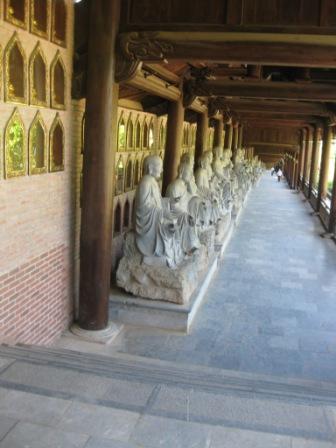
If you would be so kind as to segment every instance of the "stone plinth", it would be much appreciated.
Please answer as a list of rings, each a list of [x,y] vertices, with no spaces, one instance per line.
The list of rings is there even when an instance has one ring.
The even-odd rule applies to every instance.
[[[187,304],[192,294],[199,284],[200,273],[206,269],[209,261],[206,252],[206,247],[202,247],[184,261],[175,270],[166,266],[158,266],[145,264],[136,256],[132,258],[128,257],[123,257],[120,262],[117,273],[117,285],[137,297],[141,297],[146,299],[166,301],[178,304]]]

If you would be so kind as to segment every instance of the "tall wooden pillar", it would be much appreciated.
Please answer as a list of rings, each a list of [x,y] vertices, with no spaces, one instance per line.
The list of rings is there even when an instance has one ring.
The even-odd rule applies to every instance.
[[[233,133],[233,127],[231,123],[227,125],[227,127],[225,135],[225,142],[224,147],[231,150],[232,149]]]
[[[234,164],[235,164],[237,152],[238,147],[238,143],[239,129],[238,130],[239,123],[235,123],[234,125],[233,123],[233,131],[232,150],[232,160]]]
[[[223,136],[224,130],[224,125],[222,117],[221,119],[217,120],[216,121],[214,135],[214,147],[218,147],[218,146],[222,147]]]
[[[108,326],[108,308],[110,284],[113,186],[114,158],[114,153],[116,141],[117,119],[118,85],[114,83],[116,35],[118,31],[119,13],[119,0],[96,0],[91,3],[89,34],[87,84],[84,157],[83,166],[83,184],[80,247],[80,284],[79,307],[79,324],[81,328],[88,330],[102,330]]]
[[[312,197],[311,196],[313,186],[314,178],[316,172],[318,160],[317,161],[317,156],[319,141],[319,134],[320,130],[319,130],[318,126],[315,126],[313,138],[313,144],[311,158],[311,163],[309,177],[309,187],[308,198]]]
[[[327,193],[328,173],[328,167],[330,155],[331,147],[332,132],[332,128],[327,125],[327,122],[324,127],[323,140],[322,155],[320,171],[320,175],[318,193],[317,208],[317,212],[320,208],[321,200],[326,197]]]
[[[302,135],[301,146],[299,156],[298,175],[297,180],[298,178],[298,181],[296,187],[299,188],[300,188],[300,178],[301,174],[303,177],[303,170],[305,154],[305,141],[304,137],[305,135],[304,131],[302,131]]]
[[[198,164],[198,160],[201,156],[203,154],[203,150],[206,150],[207,144],[208,122],[208,117],[207,113],[200,113],[197,117],[196,139],[195,146],[195,166],[199,165]]]
[[[242,148],[243,138],[243,125],[239,125],[238,132],[238,142],[237,144],[238,148]]]
[[[304,165],[303,174],[303,184],[304,186],[306,182],[309,182],[310,173],[309,172],[309,166],[311,161],[312,145],[312,130],[309,126],[309,128],[307,128],[306,136],[305,153]]]
[[[329,232],[334,233],[336,232],[336,157],[335,159],[334,175],[333,182],[332,193],[331,198],[330,215],[329,224],[328,228]],[[334,130],[335,132],[335,127]]]
[[[300,151],[296,153],[294,162],[295,164],[294,180],[294,184],[293,188],[296,189],[300,188],[299,187],[299,183],[300,167],[301,153]],[[301,149],[302,151],[302,148]]]
[[[176,102],[170,102],[168,109],[167,132],[166,144],[163,167],[162,191],[165,193],[167,186],[176,178],[178,166],[180,162],[182,139],[183,132],[184,110],[181,98]]]

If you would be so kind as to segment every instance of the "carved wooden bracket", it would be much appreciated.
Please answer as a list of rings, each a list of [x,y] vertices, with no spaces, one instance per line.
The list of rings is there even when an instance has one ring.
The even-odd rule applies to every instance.
[[[121,33],[119,37],[119,42],[121,50],[125,58],[131,61],[141,60],[142,61],[164,61],[169,55],[173,53],[173,44],[157,39],[158,33],[156,32],[132,32],[130,33]]]

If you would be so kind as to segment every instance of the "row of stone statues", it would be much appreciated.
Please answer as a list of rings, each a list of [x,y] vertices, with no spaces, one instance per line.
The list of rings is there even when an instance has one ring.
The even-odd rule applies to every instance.
[[[163,164],[159,156],[151,155],[144,160],[144,174],[136,190],[133,219],[134,229],[126,234],[124,248],[124,255],[117,270],[117,284],[135,295],[148,298],[166,300],[183,304],[190,291],[191,285],[197,281],[199,272],[205,268],[216,248],[224,240],[232,221],[240,211],[245,197],[251,186],[260,176],[262,170],[259,162],[255,159],[251,162],[244,159],[244,150],[238,149],[233,164],[231,151],[217,147],[213,151],[204,151],[198,162],[198,167],[194,173],[194,157],[190,154],[184,154],[181,158],[177,178],[168,186],[165,197],[162,197],[158,181],[161,177]]]

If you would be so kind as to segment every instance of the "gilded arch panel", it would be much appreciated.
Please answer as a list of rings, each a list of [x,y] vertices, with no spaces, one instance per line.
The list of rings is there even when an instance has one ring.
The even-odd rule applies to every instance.
[[[34,34],[43,38],[48,39],[49,37],[50,24],[51,12],[50,1],[42,0],[30,0],[30,32]]]
[[[30,104],[39,106],[48,107],[48,92],[49,88],[48,69],[48,65],[44,54],[42,50],[39,42],[38,42],[30,57],[29,66],[29,88]]]
[[[16,32],[15,31],[7,45],[4,54],[4,69],[5,101],[22,104],[27,104],[27,59],[23,48]]]
[[[47,172],[47,159],[48,155],[47,146],[47,130],[45,124],[41,115],[39,111],[38,111],[30,127],[29,132],[29,174],[39,174]]]
[[[5,157],[5,178],[21,176],[25,175],[27,170],[27,151],[25,127],[18,110],[15,108],[6,126],[5,131],[4,149]]]
[[[62,122],[58,113],[57,113],[50,129],[49,144],[49,172],[55,172],[64,170],[64,157],[65,141],[65,137],[64,128]]]
[[[50,89],[51,107],[55,109],[65,110],[66,106],[66,71],[65,66],[61,57],[59,50],[58,50],[51,64],[50,71]]]

